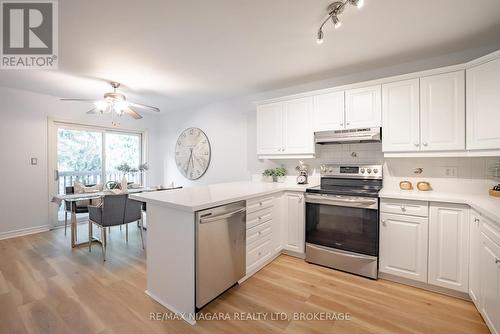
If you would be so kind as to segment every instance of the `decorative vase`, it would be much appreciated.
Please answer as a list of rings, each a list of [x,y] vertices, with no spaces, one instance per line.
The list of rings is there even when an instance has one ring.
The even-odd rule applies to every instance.
[[[273,181],[273,176],[263,176],[263,180],[264,182],[268,182],[272,183]]]
[[[124,175],[121,181],[121,192],[123,193],[127,193],[127,190],[128,184],[127,180],[125,176]]]

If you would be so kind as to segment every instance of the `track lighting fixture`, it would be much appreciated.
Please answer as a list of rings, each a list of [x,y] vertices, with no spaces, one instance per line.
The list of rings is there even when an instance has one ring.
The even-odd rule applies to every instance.
[[[341,1],[337,1],[330,4],[327,9],[328,14],[327,18],[323,21],[318,30],[317,35],[317,43],[322,45],[323,41],[323,34],[324,36],[323,29],[324,25],[331,19],[335,29],[340,28],[342,24],[339,18],[339,15],[342,14],[347,4],[350,4],[357,7],[358,9],[362,8],[364,4],[364,0],[345,0]]]

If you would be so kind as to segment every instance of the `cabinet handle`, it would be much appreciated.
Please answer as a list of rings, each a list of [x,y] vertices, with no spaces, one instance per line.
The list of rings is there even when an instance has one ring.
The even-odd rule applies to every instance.
[[[474,221],[474,222],[479,223],[480,221],[480,219],[479,218],[475,218]]]
[[[500,259],[495,259],[495,263],[497,264],[500,263]]]

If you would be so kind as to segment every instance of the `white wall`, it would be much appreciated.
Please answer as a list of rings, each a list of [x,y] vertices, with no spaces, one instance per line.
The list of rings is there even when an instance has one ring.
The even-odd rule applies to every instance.
[[[0,88],[0,182],[3,196],[0,202],[0,211],[2,215],[0,223],[0,238],[6,233],[23,229],[49,225],[48,216],[49,201],[48,190],[48,146],[47,127],[48,117],[58,120],[72,121],[84,124],[90,124],[111,127],[110,120],[96,115],[89,115],[85,113],[90,107],[76,103],[61,102],[55,97],[6,88]],[[163,176],[163,171],[161,167],[161,152],[158,139],[160,129],[156,121],[159,116],[144,113],[144,119],[137,121],[125,118],[121,120],[121,128],[141,130],[147,130],[149,161],[151,168],[148,177],[148,184],[160,184]],[[30,157],[38,157],[38,165],[34,166],[30,165]]]
[[[173,112],[163,116],[163,122],[166,133],[162,141],[167,153],[164,159],[165,173],[164,184],[173,182],[177,185],[188,185],[241,180],[248,180],[251,175],[261,173],[264,169],[283,165],[288,169],[289,173],[295,175],[294,167],[298,164],[298,160],[258,160],[256,152],[256,124],[255,101],[309,91],[419,71],[466,62],[488,53],[490,49],[474,49],[461,52],[405,64],[401,64],[365,72],[352,74],[266,92],[217,103],[193,110],[181,112]],[[212,146],[212,162],[206,175],[197,181],[191,182],[187,180],[178,172],[175,164],[173,151],[177,137],[183,129],[194,126],[206,131]],[[380,145],[374,144],[357,145],[317,146],[317,158],[305,160],[315,170],[323,163],[366,163],[383,164],[383,156]],[[428,165],[433,165],[432,159],[426,160]],[[356,152],[358,156],[352,157],[351,152]],[[399,162],[395,161],[393,165],[397,166]]]

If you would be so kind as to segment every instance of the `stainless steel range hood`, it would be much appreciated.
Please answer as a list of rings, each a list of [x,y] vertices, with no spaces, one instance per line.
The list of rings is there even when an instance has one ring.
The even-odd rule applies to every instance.
[[[381,128],[361,128],[357,129],[341,130],[329,131],[325,131],[315,132],[315,142],[318,144],[335,144],[354,143],[377,142],[381,142]]]

